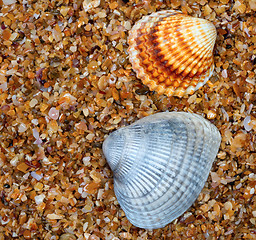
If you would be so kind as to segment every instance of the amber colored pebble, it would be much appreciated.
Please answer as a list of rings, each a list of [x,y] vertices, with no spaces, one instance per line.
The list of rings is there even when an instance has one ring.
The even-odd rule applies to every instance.
[[[205,225],[202,225],[201,228],[203,232],[206,232],[207,228]]]
[[[81,130],[85,131],[89,128],[87,128],[87,124],[83,121],[80,122],[75,125],[76,127],[77,128]]]
[[[19,217],[19,224],[22,225],[27,221],[27,215],[25,214],[21,215]]]
[[[108,83],[107,80],[108,79],[104,76],[103,76],[99,79],[98,84],[98,86],[101,91],[104,91]]]
[[[106,69],[111,65],[112,61],[110,58],[107,58],[103,64],[102,63],[101,67],[104,71]]]
[[[239,66],[241,65],[241,63],[238,59],[234,59],[233,62],[235,64]]]
[[[41,182],[37,182],[34,187],[35,191],[41,191],[43,188],[43,184]]]
[[[110,9],[114,9],[118,7],[118,3],[117,2],[113,2],[109,4]]]
[[[34,222],[32,223],[31,224],[31,230],[37,230],[38,229],[38,225]]]
[[[4,31],[3,29],[2,35],[4,40],[9,40],[10,36],[11,38],[11,33],[9,29],[7,27]]]
[[[49,81],[45,83],[44,86],[46,88],[50,87],[51,85],[50,81]]]
[[[11,116],[15,116],[16,115],[15,110],[12,109],[8,111],[7,114]]]
[[[126,34],[124,33],[126,32],[122,31],[118,34],[120,34],[120,38],[123,39],[124,39]],[[121,51],[121,50],[120,49],[120,51]]]
[[[97,183],[94,182],[87,184],[85,188],[87,193],[92,194],[96,193],[96,192],[100,185],[100,183]]]
[[[62,234],[60,237],[60,240],[75,240],[76,238],[74,235],[69,233],[64,233],[66,234]]]
[[[39,38],[38,37],[36,38],[35,39],[34,41],[36,45],[39,45],[41,43]]]
[[[237,84],[236,82],[233,86],[233,89],[237,96],[237,97],[241,98],[240,88]]]
[[[24,162],[20,163],[17,167],[17,171],[18,170],[22,172],[27,173],[29,169],[29,166],[25,163]]]
[[[119,225],[117,223],[113,222],[111,228],[112,231],[116,231],[118,229]]]
[[[122,43],[118,43],[116,47],[118,50],[122,52],[123,50],[123,44]]]
[[[36,75],[32,72],[28,72],[28,77],[29,79],[33,79],[35,76]]]
[[[240,13],[244,13],[246,9],[246,5],[244,4],[239,4],[241,5],[237,8]]]
[[[48,108],[48,105],[44,103],[42,103],[40,107],[40,111],[43,112]]]
[[[31,232],[29,230],[25,230],[23,234],[24,238],[27,239],[31,239]]]
[[[53,120],[51,120],[48,125],[49,130],[54,131],[52,132],[57,132],[58,128],[58,124],[57,121]]]
[[[3,162],[3,164],[6,160],[7,159],[4,153],[0,152],[0,162]]]
[[[0,233],[0,240],[5,240],[5,238],[3,233]]]
[[[64,32],[65,36],[67,37],[71,35],[71,33],[69,29],[65,29]]]
[[[112,95],[114,99],[114,100],[118,101],[119,100],[119,96],[118,92],[116,88],[112,88]]]
[[[15,199],[19,197],[20,193],[21,192],[17,189],[15,189],[11,196],[11,198]]]
[[[207,113],[207,118],[210,119],[215,119],[217,114],[216,113],[215,111],[211,110],[210,109]]]
[[[37,210],[41,212],[45,209],[46,204],[43,202],[38,205],[37,206]]]
[[[245,189],[243,196],[245,199],[250,199],[252,196],[253,195],[250,191],[250,189]]]
[[[248,61],[244,61],[242,67],[243,65],[243,67],[246,71],[249,70],[250,71],[254,68],[252,62]]]
[[[30,199],[34,199],[37,194],[35,190],[34,190],[30,192]]]

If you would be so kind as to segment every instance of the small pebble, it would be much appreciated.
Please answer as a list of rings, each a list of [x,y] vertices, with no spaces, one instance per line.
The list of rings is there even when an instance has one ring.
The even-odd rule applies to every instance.
[[[48,113],[49,117],[55,120],[57,120],[59,117],[59,110],[58,110],[54,107],[52,107],[49,111]]]
[[[75,235],[68,233],[64,233],[66,234],[63,234],[60,236],[60,240],[76,240],[77,239]]]

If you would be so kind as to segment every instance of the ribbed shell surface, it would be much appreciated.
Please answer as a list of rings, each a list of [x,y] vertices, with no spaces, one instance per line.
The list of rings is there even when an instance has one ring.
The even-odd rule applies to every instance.
[[[195,114],[180,112],[166,112],[149,116],[142,119],[129,126],[120,129],[110,134],[103,144],[103,151],[114,175],[114,188],[117,199],[120,205],[124,211],[129,221],[134,225],[141,228],[152,229],[163,227],[184,213],[194,202],[203,188],[209,174],[210,169],[218,151],[221,139],[219,132],[215,126],[200,116]]]
[[[191,94],[196,90],[203,86],[210,78],[214,70],[213,53],[213,49],[216,38],[216,30],[213,24],[204,19],[189,16],[178,11],[170,10],[164,10],[144,17],[136,23],[130,32],[128,41],[129,45],[128,51],[130,61],[134,70],[145,85],[149,86],[150,90],[155,90],[160,94],[165,94],[168,96],[177,96],[181,97],[186,94]]]

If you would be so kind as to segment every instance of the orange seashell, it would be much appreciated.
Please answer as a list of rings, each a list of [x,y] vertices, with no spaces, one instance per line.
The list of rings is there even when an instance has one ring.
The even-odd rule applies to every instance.
[[[213,24],[204,19],[189,16],[178,11],[170,10],[164,10],[144,17],[135,24],[131,30],[128,41],[129,45],[128,51],[130,61],[134,70],[145,85],[149,86],[151,91],[155,90],[160,94],[165,94],[168,96],[177,96],[181,97],[187,94],[191,94],[195,91],[200,88],[208,81],[212,74],[214,69],[213,50],[216,38],[216,30]]]

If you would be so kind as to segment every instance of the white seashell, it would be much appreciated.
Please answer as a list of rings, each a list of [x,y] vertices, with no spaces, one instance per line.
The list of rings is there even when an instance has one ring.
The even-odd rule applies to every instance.
[[[221,139],[220,134],[216,127],[207,120],[196,114],[180,112],[165,112],[163,113],[158,113],[142,119],[129,126],[122,128],[110,134],[103,143],[103,151],[108,163],[113,171],[114,179],[114,188],[117,199],[120,205],[124,211],[129,221],[134,225],[141,228],[151,229],[162,228],[185,212],[194,202],[203,188],[209,174],[210,169],[218,151]]]

